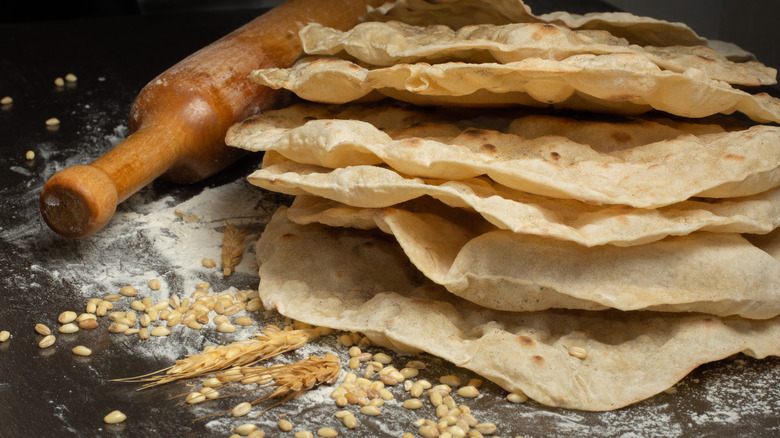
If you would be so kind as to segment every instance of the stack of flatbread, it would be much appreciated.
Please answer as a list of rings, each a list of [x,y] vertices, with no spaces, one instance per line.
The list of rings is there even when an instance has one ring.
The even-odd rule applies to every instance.
[[[259,84],[290,90],[308,101],[260,114],[232,127],[226,140],[230,145],[264,153],[262,168],[248,177],[258,187],[297,196],[291,206],[279,209],[257,243],[261,296],[266,307],[304,322],[365,333],[377,343],[402,351],[433,353],[546,405],[587,410],[611,410],[642,400],[669,388],[696,366],[741,352],[758,358],[780,353],[780,167],[780,102],[766,94],[751,94],[748,87],[774,83],[776,72],[745,55],[723,54],[685,26],[623,14],[535,16],[521,1],[407,1],[371,11],[371,19],[344,33],[312,23],[299,33],[306,55],[292,68],[258,70],[251,75]]]

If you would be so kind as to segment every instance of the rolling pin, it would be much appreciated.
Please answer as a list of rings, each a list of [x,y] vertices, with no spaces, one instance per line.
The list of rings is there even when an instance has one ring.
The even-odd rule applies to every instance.
[[[196,52],[156,77],[143,88],[131,106],[129,125],[131,135],[89,165],[75,165],[54,174],[43,187],[39,200],[42,217],[51,229],[66,237],[77,238],[88,236],[99,230],[109,222],[118,204],[159,176],[176,183],[191,183],[212,175],[238,159],[243,153],[225,145],[224,138],[229,126],[278,103],[282,94],[254,83],[247,77],[253,69],[290,66],[302,51],[297,32],[308,23],[317,22],[330,27],[345,30],[355,25],[365,13],[368,5],[378,6],[386,0],[288,0],[212,44]]]

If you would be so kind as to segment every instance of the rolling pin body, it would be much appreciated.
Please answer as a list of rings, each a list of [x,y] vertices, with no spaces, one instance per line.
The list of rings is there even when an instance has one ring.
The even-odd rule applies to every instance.
[[[102,228],[114,214],[116,205],[161,175],[170,181],[184,183],[195,182],[216,173],[240,157],[242,153],[223,144],[225,133],[231,125],[257,112],[275,105],[281,97],[280,92],[253,83],[247,76],[253,69],[290,66],[302,51],[297,33],[306,24],[316,22],[339,29],[346,29],[354,25],[365,12],[367,5],[379,5],[385,0],[288,0],[221,39],[189,56],[148,83],[134,100],[130,113],[130,136],[90,164],[69,167],[53,175],[45,185],[40,195],[40,207],[43,218],[54,231],[66,237],[85,237]]]

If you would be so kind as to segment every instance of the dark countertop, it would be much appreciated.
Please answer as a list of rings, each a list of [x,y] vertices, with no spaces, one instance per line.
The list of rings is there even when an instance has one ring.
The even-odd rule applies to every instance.
[[[41,321],[55,329],[57,316],[62,310],[81,309],[101,269],[84,269],[98,250],[106,263],[133,264],[126,269],[161,272],[173,290],[189,281],[154,252],[153,236],[143,230],[117,237],[108,230],[86,240],[66,240],[52,233],[40,219],[37,196],[44,182],[56,171],[70,165],[91,162],[127,134],[127,114],[133,98],[149,80],[187,55],[257,16],[258,10],[175,15],[108,17],[0,25],[0,97],[12,95],[14,104],[0,108],[0,330],[10,330],[12,339],[0,345],[0,437],[41,436],[229,436],[229,425],[191,421],[204,412],[175,406],[169,398],[184,391],[182,383],[137,393],[137,385],[108,382],[108,379],[138,375],[171,365],[170,359],[146,353],[143,342],[98,330],[59,337],[57,345],[39,350],[33,326]],[[682,381],[675,394],[663,394],[616,412],[596,413],[549,409],[532,402],[511,406],[500,389],[487,383],[480,398],[470,403],[482,420],[498,423],[500,436],[776,436],[780,434],[780,359],[755,360],[740,356],[698,368]],[[259,419],[270,436],[283,435],[273,425],[282,413],[338,427],[341,436],[375,436],[398,430],[414,431],[407,413],[389,411],[373,420],[360,417],[361,428],[349,432],[331,417],[337,409],[329,399],[319,403],[306,399],[271,410]],[[220,174],[198,184],[183,187],[157,180],[118,208],[122,214],[144,214],[146,205],[170,199],[181,203],[209,189],[238,184],[259,163],[259,157],[249,157]],[[170,354],[200,349],[205,342],[224,343],[231,339],[212,330],[197,336],[171,338]],[[214,290],[255,288],[257,281],[252,275],[240,273],[226,279],[217,274],[209,278]],[[129,419],[122,425],[106,427],[101,418],[115,408],[124,411]],[[434,366],[426,377],[433,378],[444,373],[469,374],[428,358]],[[575,4],[574,12],[586,12],[589,2],[556,2],[543,5],[553,11]],[[78,344],[88,345],[96,352],[89,358],[74,357],[69,349]],[[74,72],[79,81],[61,88],[54,87],[53,78]],[[266,208],[288,201],[282,196],[262,195]],[[318,342],[324,350],[335,349],[345,358],[346,351],[327,339]],[[62,121],[58,130],[46,129],[44,120],[56,116]],[[275,319],[269,315],[257,314],[255,328]],[[37,152],[34,161],[24,159],[28,149]],[[548,11],[533,3],[535,13]],[[589,6],[604,9],[602,4],[593,1]]]

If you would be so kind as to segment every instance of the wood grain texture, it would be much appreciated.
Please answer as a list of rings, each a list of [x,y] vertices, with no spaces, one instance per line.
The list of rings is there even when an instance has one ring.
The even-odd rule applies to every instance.
[[[130,137],[90,164],[67,168],[52,177],[43,188],[40,197],[40,207],[43,218],[52,229],[63,236],[76,238],[90,235],[102,228],[113,215],[116,205],[161,175],[170,181],[186,183],[197,181],[214,174],[239,158],[243,154],[224,145],[224,134],[232,124],[256,112],[274,106],[283,94],[252,83],[247,76],[253,69],[290,66],[302,50],[296,33],[309,22],[318,22],[331,27],[345,29],[355,24],[369,5],[380,5],[382,0],[289,0],[219,40],[189,56],[148,83],[134,101],[130,111]]]

